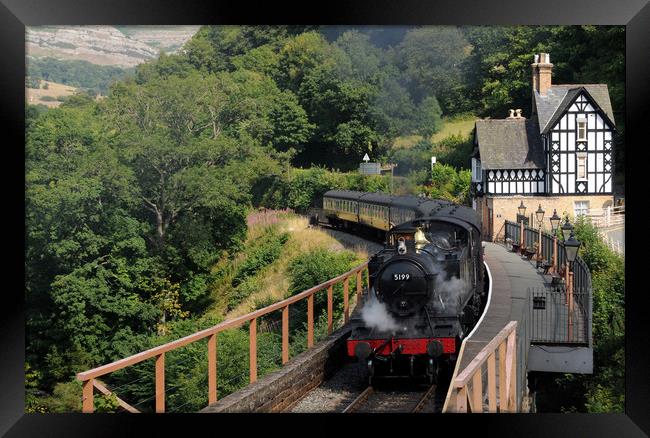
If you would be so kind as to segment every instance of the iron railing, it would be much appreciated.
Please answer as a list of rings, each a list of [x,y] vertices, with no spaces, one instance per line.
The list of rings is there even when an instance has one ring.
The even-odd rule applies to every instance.
[[[567,264],[566,253],[562,240],[553,238],[551,234],[541,231],[541,248],[539,248],[540,240],[540,231],[524,225],[523,236],[523,246],[529,250],[537,246],[535,259],[538,267],[552,266],[551,273],[556,276],[560,276],[558,284],[539,290],[530,290],[532,299],[530,308],[531,342],[550,344],[580,344],[592,346],[592,289],[591,274],[584,260],[577,256],[573,264],[570,278],[567,270],[562,269]],[[504,241],[515,248],[522,248],[522,235],[520,224],[505,220]],[[570,281],[571,294],[567,294],[567,285]],[[552,260],[555,252],[558,260]]]

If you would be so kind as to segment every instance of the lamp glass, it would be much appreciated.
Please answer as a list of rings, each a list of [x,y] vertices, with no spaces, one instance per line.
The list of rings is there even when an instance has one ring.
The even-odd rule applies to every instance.
[[[573,263],[577,256],[579,248],[581,244],[574,236],[573,231],[568,239],[564,243],[567,259],[569,263]]]
[[[551,226],[554,236],[559,226],[561,219],[557,214],[556,209],[554,209],[553,216],[549,219],[551,223]]]
[[[518,211],[521,216],[525,216],[526,207],[525,206],[523,203],[523,201],[521,201],[521,203],[519,207],[518,206]]]
[[[539,225],[541,227],[543,219],[545,212],[541,207],[541,204],[540,204],[538,209],[535,213],[537,222]]]
[[[573,231],[573,227],[570,223],[568,218],[567,218],[564,225],[562,227],[562,232],[564,240],[566,241],[570,238],[571,234]]]

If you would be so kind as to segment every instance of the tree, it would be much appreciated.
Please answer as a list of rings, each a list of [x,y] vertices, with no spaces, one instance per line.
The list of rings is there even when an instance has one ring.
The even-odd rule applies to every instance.
[[[444,114],[453,114],[459,98],[459,87],[462,81],[461,66],[468,54],[469,44],[458,28],[450,26],[433,26],[417,28],[408,32],[399,46],[398,64],[408,77],[415,102],[419,102],[428,96],[435,96],[440,100]]]

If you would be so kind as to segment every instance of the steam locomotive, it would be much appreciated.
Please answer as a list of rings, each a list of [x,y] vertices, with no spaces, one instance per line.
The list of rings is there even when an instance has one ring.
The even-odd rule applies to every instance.
[[[369,260],[369,296],[360,311],[351,321],[356,326],[347,342],[347,354],[368,366],[370,383],[377,376],[412,376],[435,382],[441,365],[454,363],[462,340],[476,323],[483,309],[485,298],[480,221],[473,209],[444,200],[435,200],[410,196],[391,196],[383,194],[331,190],[324,194],[321,220],[337,228],[348,229],[369,229],[385,235],[385,248]]]

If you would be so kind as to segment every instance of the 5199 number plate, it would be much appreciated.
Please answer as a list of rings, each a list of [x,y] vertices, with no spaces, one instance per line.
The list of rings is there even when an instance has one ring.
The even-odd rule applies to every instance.
[[[406,281],[410,279],[410,274],[408,273],[394,273],[393,276],[393,280],[396,281]]]

